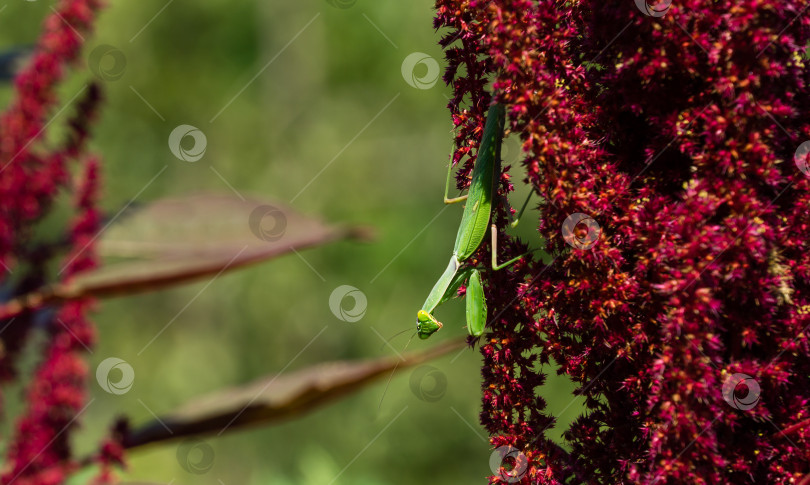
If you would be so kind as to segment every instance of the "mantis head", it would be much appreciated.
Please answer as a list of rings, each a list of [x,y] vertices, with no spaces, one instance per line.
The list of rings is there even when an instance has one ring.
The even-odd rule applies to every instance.
[[[442,323],[437,320],[429,313],[423,310],[420,310],[417,315],[417,333],[420,339],[426,339],[443,327]]]

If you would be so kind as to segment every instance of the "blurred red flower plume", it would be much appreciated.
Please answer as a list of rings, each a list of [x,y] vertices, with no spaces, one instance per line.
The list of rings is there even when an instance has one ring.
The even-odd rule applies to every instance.
[[[94,84],[85,85],[71,101],[79,99],[74,107],[66,106],[58,111],[57,88],[80,54],[83,41],[81,34],[90,30],[101,3],[93,0],[62,0],[46,20],[43,31],[28,65],[16,76],[14,100],[0,117],[0,270],[3,299],[11,298],[55,280],[63,282],[96,264],[93,244],[99,221],[96,203],[99,181],[98,161],[85,153],[89,126],[100,100],[100,89]],[[75,467],[70,451],[69,440],[76,420],[86,406],[86,364],[81,356],[94,341],[94,330],[86,315],[90,301],[75,301],[56,308],[42,307],[26,310],[23,314],[2,320],[2,353],[0,357],[0,378],[5,383],[16,379],[18,355],[34,327],[44,327],[48,338],[42,357],[27,388],[25,412],[17,419],[15,432],[9,441],[7,462],[0,483],[47,485],[62,483]],[[35,228],[52,210],[57,198],[67,192],[74,199],[74,214],[61,241],[43,241],[36,239]],[[61,143],[45,140],[50,123],[57,121],[62,109],[69,109],[74,113],[67,124],[67,137]]]

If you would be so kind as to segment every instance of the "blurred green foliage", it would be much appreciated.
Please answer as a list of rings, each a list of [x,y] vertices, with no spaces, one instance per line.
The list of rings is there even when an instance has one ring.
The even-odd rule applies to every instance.
[[[123,52],[127,63],[120,79],[104,82],[106,99],[92,148],[104,157],[104,209],[112,213],[134,200],[134,205],[174,194],[234,191],[289,202],[300,211],[332,221],[369,224],[377,228],[378,238],[373,244],[337,243],[215,279],[156,294],[105,301],[95,316],[100,339],[90,358],[90,370],[111,355],[128,361],[136,371],[135,386],[123,396],[107,394],[92,381],[92,398],[74,447],[80,456],[92,451],[116,416],[127,415],[137,425],[207,391],[323,361],[392,355],[381,339],[414,326],[414,315],[448,260],[462,207],[444,207],[441,198],[453,133],[446,107],[449,90],[440,80],[432,89],[418,90],[405,83],[401,63],[411,52],[424,52],[444,64],[432,23],[432,1],[384,2],[360,1],[346,9],[326,2],[254,2],[145,0],[140,2],[111,2],[99,21],[97,35],[87,39],[85,64],[95,46],[108,44]],[[384,383],[283,425],[204,438],[214,451],[214,465],[204,474],[189,473],[178,463],[178,443],[133,452],[123,480],[183,484],[287,484],[484,483],[491,450],[477,417],[480,410],[480,357],[474,350],[431,363],[448,378],[446,392],[437,402],[422,401],[410,388],[410,370],[394,378],[379,410]],[[51,2],[17,2],[0,12],[0,42],[6,47],[33,42]],[[180,161],[167,149],[168,134],[181,123],[199,127],[207,136],[206,156],[194,163]],[[349,324],[334,317],[328,305],[331,290],[347,283],[365,292],[369,304],[363,320]],[[553,376],[543,390],[550,411],[566,426],[579,410],[579,398],[572,401],[571,384]],[[438,312],[447,326],[429,342],[412,341],[411,350],[465,334],[463,306],[456,301]],[[93,74],[84,68],[63,85],[63,100],[70,100]],[[505,152],[506,164],[518,162],[519,145],[511,139]],[[529,217],[517,233],[530,240],[536,235]],[[408,338],[404,335],[391,343],[400,350]],[[522,201],[527,189],[522,186],[512,200]],[[8,102],[10,88],[0,91],[0,101]],[[430,392],[433,381],[421,383]]]

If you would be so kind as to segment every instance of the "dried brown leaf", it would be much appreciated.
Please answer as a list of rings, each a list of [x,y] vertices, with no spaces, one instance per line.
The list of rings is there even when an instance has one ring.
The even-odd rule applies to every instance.
[[[445,342],[428,351],[404,356],[402,361],[398,357],[359,361],[340,361],[321,364],[286,374],[267,377],[248,384],[218,391],[192,400],[173,412],[130,432],[123,443],[128,449],[148,444],[195,435],[217,434],[249,426],[262,425],[296,416],[358,390],[381,377],[388,375],[395,369],[399,371],[435,358],[465,346],[464,340]]]
[[[77,276],[70,282],[47,287],[9,302],[0,309],[0,316],[8,318],[44,303],[53,303],[86,297],[107,297],[156,290],[233,270],[307,248],[347,238],[369,239],[368,229],[333,226],[299,213],[287,206],[277,202],[218,195],[197,195],[161,200],[133,210],[119,219],[100,235],[99,250],[106,260],[100,268]]]

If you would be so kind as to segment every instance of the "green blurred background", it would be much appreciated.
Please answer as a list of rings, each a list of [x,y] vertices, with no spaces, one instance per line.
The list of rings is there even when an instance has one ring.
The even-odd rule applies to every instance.
[[[119,79],[103,82],[107,99],[95,131],[93,149],[104,157],[104,210],[114,213],[129,202],[143,203],[163,197],[203,192],[238,193],[289,202],[301,212],[333,221],[375,226],[378,237],[372,244],[341,242],[295,255],[220,277],[196,298],[206,281],[155,294],[104,301],[95,317],[100,339],[90,358],[91,370],[107,357],[121,357],[133,366],[136,376],[133,389],[121,396],[109,395],[92,382],[93,403],[85,415],[74,446],[79,456],[92,451],[116,416],[127,415],[137,425],[204,393],[279,372],[303,349],[289,371],[327,360],[358,359],[392,355],[375,331],[386,337],[414,326],[414,315],[447,262],[462,208],[441,203],[453,132],[446,106],[449,89],[440,81],[428,89],[417,89],[406,83],[400,68],[407,55],[421,51],[445,66],[432,23],[433,1],[385,2],[257,2],[144,0],[140,2],[110,1],[85,49],[85,65],[94,47],[106,44],[122,51],[127,64]],[[491,450],[480,424],[480,355],[469,349],[452,362],[454,354],[430,363],[447,378],[447,390],[437,402],[426,402],[410,389],[410,370],[395,376],[379,409],[384,383],[371,386],[345,399],[284,424],[203,439],[214,451],[214,465],[202,475],[188,472],[178,461],[178,442],[131,452],[124,481],[188,484],[289,484],[485,483]],[[33,42],[53,2],[17,2],[0,11],[0,41],[4,47]],[[181,123],[196,126],[208,137],[206,155],[196,163],[181,162],[168,151],[168,134]],[[357,323],[339,321],[327,304],[332,290],[341,285],[354,285],[366,294],[369,308]],[[542,392],[563,427],[577,415],[580,399],[573,400],[571,384],[553,376]],[[465,334],[462,304],[454,301],[439,311],[447,327],[428,342],[413,341],[410,351]],[[63,86],[63,101],[71,98],[93,73],[84,68]],[[505,151],[505,163],[516,163],[520,147],[511,139]],[[535,234],[530,219],[516,233],[530,240]],[[174,322],[139,356],[145,345],[174,317]],[[417,78],[429,74],[423,64],[415,69]],[[527,188],[521,186],[513,199],[522,201]],[[408,336],[400,336],[392,344],[401,349]],[[429,392],[435,383],[429,379],[421,384]],[[1,100],[7,101],[11,90],[4,86]],[[86,483],[86,472],[72,482]],[[559,428],[549,434],[559,439]]]

